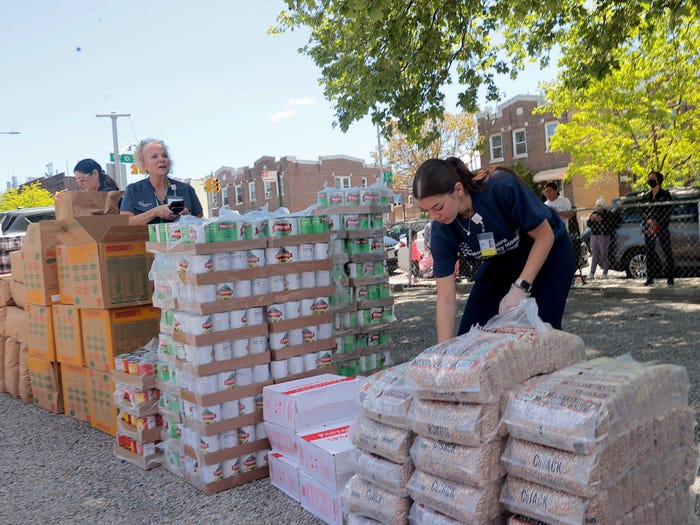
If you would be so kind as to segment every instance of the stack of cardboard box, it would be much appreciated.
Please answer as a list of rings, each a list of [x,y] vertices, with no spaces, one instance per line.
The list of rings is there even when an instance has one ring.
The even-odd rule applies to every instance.
[[[107,215],[103,216],[75,217],[57,221],[45,221],[29,225],[21,255],[26,301],[26,320],[29,370],[31,374],[34,403],[48,410],[66,414],[89,423],[100,430],[115,436],[117,411],[114,401],[114,384],[111,373],[114,367],[114,356],[133,351],[157,335],[160,312],[151,306],[152,288],[148,279],[151,257],[145,250],[147,228],[130,226],[126,217]]]
[[[317,376],[265,387],[263,391],[263,402],[266,431],[272,447],[269,457],[271,483],[302,505],[306,510],[332,525],[341,525],[343,520],[341,492],[346,482],[354,473],[352,458],[354,447],[349,436],[350,425],[357,412],[356,395],[360,379],[330,374]]]

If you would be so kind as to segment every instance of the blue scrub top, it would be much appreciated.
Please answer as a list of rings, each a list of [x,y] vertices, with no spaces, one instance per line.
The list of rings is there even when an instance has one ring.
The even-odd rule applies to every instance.
[[[166,194],[165,202],[160,201],[155,191],[148,178],[142,180],[128,185],[125,191],[120,208],[121,211],[126,211],[138,215],[167,202],[168,197],[180,197],[184,198],[185,207],[189,210],[192,215],[196,216],[200,215],[203,211],[201,204],[193,188],[188,184],[174,179],[168,178],[168,184]],[[149,222],[153,223],[173,222],[158,217]]]
[[[555,211],[547,207],[525,183],[509,172],[496,169],[484,183],[482,191],[470,191],[473,211],[481,217],[481,224],[458,218],[450,224],[432,222],[430,247],[434,263],[434,275],[438,278],[454,274],[458,251],[468,258],[483,259],[484,263],[476,275],[475,279],[485,271],[488,266],[510,266],[514,263],[521,264],[527,257],[533,242],[527,232],[535,229],[546,219],[554,231],[555,241],[567,237],[566,226]],[[490,257],[482,257],[478,237],[482,232],[493,233],[497,255]]]

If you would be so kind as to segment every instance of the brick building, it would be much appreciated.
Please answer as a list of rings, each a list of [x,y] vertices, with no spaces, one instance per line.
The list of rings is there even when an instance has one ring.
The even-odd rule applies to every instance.
[[[382,176],[379,168],[365,165],[363,160],[343,155],[319,157],[318,161],[299,160],[295,157],[289,156],[282,157],[278,160],[271,156],[264,156],[255,161],[252,167],[235,168],[223,166],[214,172],[214,176],[219,182],[221,192],[208,194],[212,215],[217,215],[220,208],[224,206],[241,213],[267,205],[270,211],[284,206],[293,212],[300,211],[316,203],[317,192],[323,188],[324,182],[329,187],[362,187],[371,185]]]
[[[559,185],[561,194],[569,198],[576,207],[592,207],[599,196],[604,195],[608,203],[629,190],[617,174],[606,177],[604,181],[590,186],[583,176],[576,174],[564,183],[563,178],[570,161],[569,154],[550,151],[549,142],[554,133],[559,122],[567,122],[567,114],[559,121],[550,113],[533,114],[533,110],[544,102],[541,96],[518,95],[499,105],[495,111],[486,111],[477,115],[478,129],[479,135],[484,138],[484,146],[481,155],[481,168],[493,165],[513,166],[519,164],[534,172],[534,180],[542,189],[546,182],[554,181]]]

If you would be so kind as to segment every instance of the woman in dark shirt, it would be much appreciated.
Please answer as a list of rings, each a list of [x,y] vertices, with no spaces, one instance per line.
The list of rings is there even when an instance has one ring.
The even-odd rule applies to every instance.
[[[672,250],[669,228],[671,206],[659,204],[673,200],[670,192],[661,188],[664,179],[662,173],[654,170],[648,173],[647,182],[651,189],[642,200],[651,204],[644,211],[643,233],[645,241],[647,268],[647,278],[644,286],[651,286],[654,282],[654,278],[659,271],[655,248],[658,240],[666,262],[666,271],[667,283],[669,287],[675,286],[674,279],[675,263]]]
[[[81,188],[86,191],[118,191],[118,187],[115,181],[105,173],[99,163],[92,159],[87,158],[78,162],[74,168],[74,175]]]
[[[419,167],[413,181],[413,196],[433,219],[430,244],[437,287],[437,333],[439,342],[453,337],[456,313],[456,292],[454,269],[459,254],[484,261],[475,276],[459,329],[458,334],[466,333],[474,324],[484,324],[495,315],[517,307],[519,301],[531,294],[536,299],[540,318],[560,329],[566,300],[575,269],[573,250],[564,224],[555,211],[544,205],[530,188],[525,185],[512,170],[501,168],[472,173],[460,159],[452,157],[445,160],[429,159]]]

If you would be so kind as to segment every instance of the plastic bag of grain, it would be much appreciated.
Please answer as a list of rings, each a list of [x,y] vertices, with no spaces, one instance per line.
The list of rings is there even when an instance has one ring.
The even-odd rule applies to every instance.
[[[407,380],[407,384],[414,387],[418,398],[473,403],[496,403],[503,392],[531,376],[528,362],[532,361],[534,340],[531,334],[506,334],[487,331],[475,326],[467,333],[426,349],[409,362]]]
[[[453,519],[419,502],[414,502],[409,513],[409,523],[412,525],[463,525],[464,522]],[[505,525],[505,516],[499,516],[492,520],[482,521],[478,525]]]
[[[358,390],[358,401],[361,408],[368,417],[387,424],[402,428],[410,428],[411,425],[408,416],[413,398],[413,389],[406,384],[406,375],[409,363],[402,363],[371,375],[362,384]]]
[[[383,523],[374,519],[368,517],[353,513],[348,513],[345,519],[345,525],[384,525]]]
[[[500,459],[505,447],[506,439],[502,438],[477,447],[469,447],[423,437],[418,435],[411,448],[411,457],[416,468],[425,472],[439,476],[445,479],[478,487],[484,487],[495,481],[500,480],[505,474],[505,469]]]
[[[548,525],[541,521],[529,517],[518,515],[513,515],[508,518],[507,525]]]
[[[505,426],[501,424],[501,403],[480,404],[460,402],[425,400],[415,399],[410,412],[411,427],[416,433],[426,437],[467,446],[475,447],[492,440],[499,436],[505,435]]]
[[[581,337],[561,330],[553,329],[550,324],[542,321],[538,315],[538,309],[535,299],[529,298],[521,302],[518,308],[512,309],[502,315],[496,315],[484,326],[484,330],[492,331],[496,333],[513,334],[532,338],[536,350],[532,360],[524,365],[530,369],[530,375],[545,374],[576,363],[585,359],[585,345]]]
[[[411,501],[409,497],[398,496],[355,474],[347,483],[342,493],[342,499],[344,512],[348,512],[372,518],[386,524],[401,524],[407,522]]]
[[[414,470],[413,462],[409,461],[403,464],[394,462],[377,455],[355,449],[353,459],[355,467],[355,472],[363,478],[368,480],[397,495],[403,497],[408,496],[408,490],[406,485]]]
[[[405,463],[410,461],[410,450],[414,437],[413,431],[391,426],[372,420],[360,412],[350,428],[349,434],[353,444],[361,450],[378,455],[396,463]]]
[[[474,487],[464,484],[453,482],[417,469],[407,484],[413,499],[454,519],[468,523],[482,523],[500,516],[503,512],[503,508],[499,501],[499,494],[503,480],[499,480],[481,488]]]
[[[670,409],[688,404],[689,379],[685,367],[665,364],[658,365],[639,363],[627,354],[616,358],[601,358],[573,365],[550,374],[530,379],[510,396],[503,419],[511,435],[517,438],[583,454],[594,453],[636,425],[639,420],[649,419]]]
[[[559,490],[590,498],[597,491],[608,487],[616,483],[631,470],[650,463],[656,464],[658,459],[674,451],[691,447],[693,443],[694,416],[689,406],[684,406],[670,411],[651,420],[642,422],[598,453],[583,455],[513,438],[509,438],[502,460],[509,474]]]

